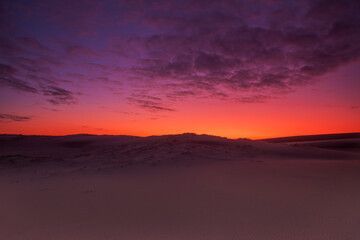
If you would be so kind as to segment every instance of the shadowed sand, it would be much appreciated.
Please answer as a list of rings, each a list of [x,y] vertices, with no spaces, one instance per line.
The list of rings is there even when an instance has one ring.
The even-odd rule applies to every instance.
[[[82,135],[62,137],[1,136],[1,161],[0,190],[2,194],[0,208],[0,239],[91,239],[175,239],[275,239],[360,239],[358,224],[360,220],[360,163],[359,152],[355,149],[323,148],[321,144],[303,145],[297,141],[297,145],[267,143],[248,140],[230,140],[216,137],[185,134],[185,135],[142,138],[119,136],[88,136]],[[360,139],[352,139],[353,144]]]

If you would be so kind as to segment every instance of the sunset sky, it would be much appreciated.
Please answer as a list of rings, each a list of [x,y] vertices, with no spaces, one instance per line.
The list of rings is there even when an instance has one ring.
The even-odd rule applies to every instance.
[[[297,135],[354,132],[360,132],[360,0],[249,0],[241,1],[225,0],[221,1],[203,0],[149,0],[2,0],[0,7],[0,133],[15,134],[60,135],[84,133],[146,136],[190,132],[236,138],[261,138]]]

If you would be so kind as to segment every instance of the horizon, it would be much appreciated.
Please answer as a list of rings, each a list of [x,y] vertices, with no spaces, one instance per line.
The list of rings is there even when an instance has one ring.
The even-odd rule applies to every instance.
[[[332,136],[336,136],[360,134],[360,132],[350,132],[334,133],[320,134],[302,135],[298,135],[282,136],[266,138],[256,138],[254,139],[242,137],[232,138],[225,137],[221,136],[202,133],[185,132],[183,133],[174,134],[150,135],[143,136],[129,135],[123,135],[103,134],[99,134],[79,133],[63,135],[41,135],[35,134],[31,135],[23,134],[18,134],[0,133],[0,136],[5,135],[26,136],[42,136],[56,137],[77,136],[81,135],[96,136],[120,136],[135,137],[144,138],[153,137],[174,136],[187,135],[204,136],[208,136],[222,138],[230,139],[231,140],[244,139],[257,141],[258,140],[263,140],[282,139],[300,137],[307,137]]]
[[[356,132],[360,132],[360,33],[360,2],[353,0],[339,0],[249,1],[172,1],[127,1],[97,0],[65,1],[56,0],[46,1],[4,0],[0,5],[0,134],[47,135],[72,135],[82,132],[97,135],[118,135],[145,136],[187,133],[206,134],[234,139],[238,138],[261,139],[291,136]]]

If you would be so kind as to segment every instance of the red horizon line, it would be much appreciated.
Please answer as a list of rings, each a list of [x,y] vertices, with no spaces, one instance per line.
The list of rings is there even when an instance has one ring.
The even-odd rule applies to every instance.
[[[199,136],[204,135],[223,138],[237,140],[235,139],[240,139],[261,140],[267,140],[274,139],[287,138],[296,137],[317,136],[335,135],[350,134],[360,134],[360,132],[340,132],[320,134],[314,134],[296,135],[284,136],[265,138],[245,138],[247,137],[232,138],[221,136],[202,133],[201,134],[189,132],[183,132],[185,133],[174,134],[170,134],[156,135],[156,134],[145,136],[128,135],[124,134],[96,134],[84,133],[68,134],[64,135],[46,134],[16,134],[0,133],[0,137],[2,135],[9,135],[30,136],[44,136],[59,137],[72,136],[81,135],[102,136],[122,136],[137,137],[142,138],[158,136],[172,136],[188,134],[192,134],[197,135]]]

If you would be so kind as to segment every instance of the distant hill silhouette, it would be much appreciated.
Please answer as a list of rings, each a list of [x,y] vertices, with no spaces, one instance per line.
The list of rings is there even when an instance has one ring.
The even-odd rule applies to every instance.
[[[257,141],[262,141],[272,143],[283,143],[298,142],[315,141],[328,140],[332,140],[349,139],[360,138],[360,133],[340,133],[336,134],[331,134],[311,135],[307,135],[295,136],[285,137],[275,138],[261,139]]]

